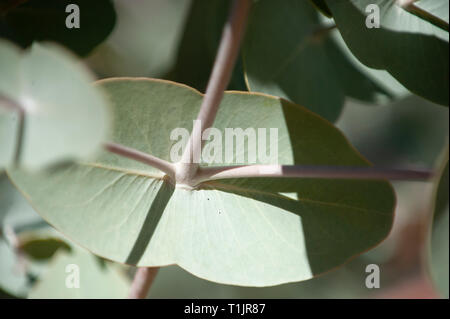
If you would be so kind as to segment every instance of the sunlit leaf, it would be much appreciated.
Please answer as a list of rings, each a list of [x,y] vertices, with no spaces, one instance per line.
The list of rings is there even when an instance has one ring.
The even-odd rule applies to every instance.
[[[384,181],[327,180],[303,179],[244,179],[209,182],[194,190],[174,186],[156,169],[129,159],[105,152],[93,161],[57,167],[42,172],[30,173],[12,168],[8,173],[43,217],[69,237],[100,256],[119,262],[141,266],[161,266],[175,263],[199,277],[222,283],[255,286],[266,286],[309,279],[315,275],[329,270],[379,243],[389,232],[392,222],[395,199],[390,185]],[[226,127],[278,128],[278,162],[284,164],[349,165],[362,166],[369,165],[351,146],[340,132],[329,123],[304,108],[278,98],[258,94],[232,92],[226,93],[214,125],[223,132]],[[202,96],[191,88],[165,81],[137,79],[111,79],[99,83],[107,91],[114,105],[116,122],[113,141],[170,160],[170,149],[175,142],[169,139],[171,131],[176,128],[190,129],[200,107]]]

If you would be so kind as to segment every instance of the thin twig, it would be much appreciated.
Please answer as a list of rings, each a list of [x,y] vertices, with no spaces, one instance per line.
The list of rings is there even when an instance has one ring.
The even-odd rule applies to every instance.
[[[173,164],[154,156],[122,145],[115,143],[108,142],[104,144],[105,149],[110,152],[132,159],[143,163],[151,166],[158,169],[167,174],[170,178],[174,178],[175,174],[175,168]]]
[[[189,182],[195,174],[198,167],[198,163],[193,163],[193,155],[201,152],[204,142],[201,138],[204,130],[211,127],[213,124],[222,98],[225,90],[229,83],[239,50],[241,41],[244,33],[247,18],[251,5],[252,0],[235,0],[232,7],[228,20],[225,25],[216,58],[197,119],[194,126],[189,140],[181,160],[177,174],[177,181],[189,184]]]
[[[128,298],[131,299],[145,299],[157,273],[160,267],[144,267],[142,268],[138,268],[135,274],[130,290]]]
[[[196,183],[210,180],[240,178],[262,177],[299,178],[318,178],[351,179],[375,179],[398,180],[428,180],[433,176],[433,172],[426,170],[405,170],[374,167],[357,167],[335,166],[312,166],[290,165],[242,165],[244,166],[212,167],[199,168]]]

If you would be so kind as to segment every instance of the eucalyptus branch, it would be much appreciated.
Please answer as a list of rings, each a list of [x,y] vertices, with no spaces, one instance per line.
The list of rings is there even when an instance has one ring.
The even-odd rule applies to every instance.
[[[399,180],[428,180],[433,176],[433,172],[426,170],[412,170],[388,169],[376,167],[359,167],[337,166],[313,166],[291,165],[245,165],[241,166],[215,167],[203,167],[198,170],[197,179],[197,183],[205,181],[221,179],[241,178],[264,177],[289,178],[323,178],[346,179],[376,179]]]
[[[399,0],[400,5],[403,9],[416,16],[424,20],[445,31],[449,32],[449,23],[442,19],[424,10],[416,5],[415,2],[418,0]]]
[[[157,273],[160,267],[141,267],[143,268],[138,268],[135,274],[130,290],[128,297],[130,299],[145,299]]]
[[[105,149],[110,152],[132,159],[143,163],[151,166],[160,170],[168,175],[172,180],[175,176],[175,166],[171,163],[149,154],[118,144],[109,142],[104,144]]]
[[[192,132],[181,160],[178,165],[177,178],[177,182],[189,184],[198,169],[198,164],[193,162],[193,152],[201,152],[204,142],[201,138],[204,130],[210,128],[213,124],[222,98],[225,90],[229,83],[239,50],[241,41],[244,33],[247,17],[250,10],[251,0],[234,0],[230,15],[225,25],[214,65],[206,90],[197,119],[193,128]]]

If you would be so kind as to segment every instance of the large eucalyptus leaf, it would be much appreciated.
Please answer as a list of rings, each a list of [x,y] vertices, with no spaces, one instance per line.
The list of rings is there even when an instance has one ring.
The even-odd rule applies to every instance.
[[[449,176],[448,155],[445,167],[442,169],[435,193],[436,198],[435,198],[433,219],[432,223],[431,236],[430,266],[431,276],[440,294],[445,298],[449,298],[449,196]]]
[[[129,288],[129,281],[121,270],[117,266],[101,259],[78,247],[75,247],[69,252],[62,250],[58,251],[49,265],[45,272],[32,289],[28,297],[32,299],[36,298],[40,299],[51,298],[57,299],[120,298],[126,298]]]
[[[288,282],[305,280],[340,265],[352,257],[376,245],[387,235],[391,227],[395,200],[391,186],[386,181],[368,181],[313,179],[242,179],[207,182],[192,190],[174,186],[156,169],[123,157],[105,152],[93,161],[50,168],[45,171],[32,173],[17,169],[8,169],[8,174],[44,218],[68,236],[97,255],[119,262],[141,266],[159,266],[177,264],[199,277],[222,283],[255,286],[267,286]],[[352,147],[341,133],[329,123],[306,109],[279,98],[258,94],[229,92],[224,95],[214,126],[223,132],[225,128],[278,128],[278,162],[284,164],[348,165],[363,166],[369,165]],[[113,79],[102,81],[98,84],[107,91],[114,106],[116,120],[113,141],[170,160],[170,150],[176,142],[168,139],[174,128],[191,128],[201,103],[202,95],[188,87],[170,82],[147,79]]]
[[[249,90],[277,95],[302,105],[332,121],[336,120],[340,113],[344,103],[345,96],[350,96],[372,102],[377,100],[379,95],[388,96],[388,93],[358,70],[351,62],[333,40],[328,37],[329,28],[323,25],[316,11],[308,1],[287,0],[283,1],[269,0],[263,0],[254,4],[249,22],[246,38],[243,47],[244,67]]]
[[[416,1],[411,5],[420,7],[425,13],[419,14],[409,6],[400,6],[407,1],[383,0],[328,0],[327,3],[332,12],[336,23],[347,45],[361,62],[372,68],[386,70],[407,88],[413,92],[439,104],[448,105],[449,66],[448,61],[449,48],[448,19],[449,0],[426,0]],[[372,4],[377,5],[380,10],[380,28],[367,28],[366,23],[367,16],[366,8]]]
[[[0,167],[10,165],[15,159],[17,164],[32,168],[37,168],[57,161],[90,156],[107,137],[109,126],[109,116],[106,98],[99,89],[92,86],[91,82],[93,78],[83,67],[80,63],[64,50],[49,44],[44,45],[38,44],[33,45],[31,49],[22,53],[15,46],[0,40],[0,121]],[[19,121],[19,112],[11,104],[23,110],[25,114],[23,121]]]
[[[23,1],[5,0],[0,5],[0,37],[5,37],[23,47],[31,45],[33,41],[54,41],[66,46],[80,55],[86,55],[109,35],[113,28],[115,23],[116,17],[113,4],[110,0],[31,0]],[[66,19],[72,20],[71,16],[73,9],[66,11],[67,5],[74,4],[78,6],[79,10],[79,28],[68,28],[66,25]]]

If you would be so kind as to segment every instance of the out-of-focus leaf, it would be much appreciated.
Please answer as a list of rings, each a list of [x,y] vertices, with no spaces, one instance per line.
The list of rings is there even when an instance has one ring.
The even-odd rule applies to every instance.
[[[0,166],[7,166],[13,163],[31,168],[37,168],[64,160],[75,159],[92,155],[106,138],[108,134],[110,120],[106,98],[99,89],[92,86],[91,82],[93,78],[89,72],[83,68],[81,64],[65,51],[56,46],[48,44],[44,45],[36,44],[28,51],[21,53],[18,49],[7,42],[0,41],[0,121]],[[22,128],[20,124],[19,112],[11,107],[7,107],[6,100],[10,101],[8,105],[13,103],[25,113]]]
[[[411,95],[391,103],[382,106],[370,105],[362,105],[356,101],[348,101],[346,105],[345,110],[336,125],[343,131],[345,135],[357,149],[375,165],[387,167],[427,167],[432,168],[448,141],[449,119],[449,109],[433,103],[415,95]]]
[[[440,294],[445,298],[449,298],[449,176],[448,153],[447,154],[445,167],[441,168],[441,174],[436,182],[437,182],[435,194],[434,213],[432,223],[430,245],[430,268],[431,276],[436,287]]]
[[[402,1],[388,0],[327,0],[328,5],[332,12],[336,23],[347,45],[361,62],[372,68],[387,70],[401,83],[412,92],[439,104],[448,106],[449,68],[448,59],[449,51],[448,14],[449,4],[448,0],[418,1],[406,6],[401,6]],[[380,14],[380,28],[367,28],[366,23],[367,16],[366,9],[370,5],[378,6]],[[417,14],[416,6],[420,6],[424,9],[430,9],[423,14]]]
[[[115,0],[114,4],[117,12],[117,23],[110,37],[95,50],[87,59],[88,63],[93,70],[102,77],[120,76],[153,77],[162,77],[172,68],[175,62],[178,42],[182,34],[185,20],[191,0],[132,0]]]
[[[47,221],[94,253],[111,260],[139,266],[159,266],[176,263],[199,277],[222,283],[255,286],[266,286],[308,279],[342,264],[350,258],[374,246],[386,236],[391,228],[395,199],[390,185],[383,181],[326,180],[320,179],[243,179],[209,182],[194,190],[174,186],[165,180],[162,173],[154,168],[129,159],[105,152],[94,161],[54,168],[45,172],[30,173],[15,169],[7,170],[11,177]],[[230,92],[225,94],[214,124],[222,132],[228,127],[278,128],[278,163],[283,164],[368,166],[367,162],[356,152],[341,133],[329,123],[302,107],[276,97],[252,93]],[[175,142],[169,139],[172,130],[181,127],[190,129],[200,107],[203,96],[191,88],[167,81],[136,79],[112,79],[99,83],[108,92],[114,106],[116,120],[113,141],[170,160],[170,151]],[[297,193],[290,198],[279,193]],[[244,158],[248,161],[245,149]]]
[[[129,288],[129,281],[121,270],[115,265],[102,260],[83,249],[73,247],[72,252],[62,251],[58,251],[49,265],[45,273],[38,281],[29,293],[29,298],[73,299],[84,298],[82,299],[99,298],[126,298]],[[77,276],[79,274],[79,285],[77,288]]]
[[[302,105],[334,122],[338,117],[344,104],[345,95],[372,102],[378,100],[380,95],[389,96],[388,92],[384,90],[356,68],[336,44],[333,39],[329,39],[330,27],[322,24],[316,11],[308,1],[287,0],[283,1],[267,0],[254,3],[243,48],[244,66],[249,91],[264,92],[285,98]]]
[[[8,39],[23,47],[31,45],[33,41],[52,41],[57,42],[67,47],[78,54],[83,56],[87,54],[107,37],[113,29],[116,18],[113,3],[109,0],[28,0],[26,1],[3,1],[0,5],[0,36]],[[66,20],[72,11],[66,13],[66,7],[70,4],[74,4],[78,5],[80,14],[80,28],[66,28]]]
[[[26,256],[35,260],[45,260],[51,258],[59,249],[63,250],[70,251],[70,246],[61,239],[52,237],[42,238],[37,237],[37,238],[32,237],[32,238],[26,240],[22,238],[20,248],[26,255]]]

